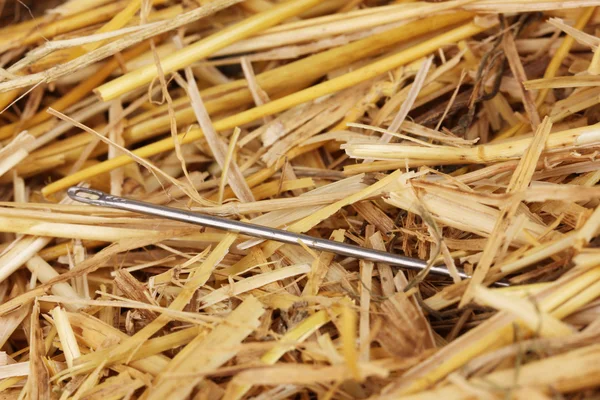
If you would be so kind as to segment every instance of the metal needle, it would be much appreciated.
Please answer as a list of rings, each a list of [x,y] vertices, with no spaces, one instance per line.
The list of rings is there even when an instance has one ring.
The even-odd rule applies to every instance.
[[[415,270],[422,270],[428,265],[426,261],[333,241],[273,228],[196,213],[110,195],[98,190],[80,187],[72,187],[68,189],[69,197],[79,202],[93,205],[114,208],[134,212],[222,230],[244,234],[249,236],[291,244],[299,245],[299,241],[310,248],[364,260],[379,262]],[[434,266],[429,271],[434,274],[449,276],[447,268]],[[469,276],[461,272],[461,277],[468,278]]]

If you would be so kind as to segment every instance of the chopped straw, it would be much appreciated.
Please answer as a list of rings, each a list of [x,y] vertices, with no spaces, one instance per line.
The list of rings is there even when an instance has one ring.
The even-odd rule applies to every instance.
[[[447,1],[361,0],[112,0],[0,1],[0,397],[8,399],[336,399],[592,398],[600,389],[600,252],[597,247],[600,233],[600,77],[599,0],[451,0]],[[64,191],[75,184],[146,202],[247,222],[415,258],[447,270],[446,276],[338,255],[169,220],[72,202]]]

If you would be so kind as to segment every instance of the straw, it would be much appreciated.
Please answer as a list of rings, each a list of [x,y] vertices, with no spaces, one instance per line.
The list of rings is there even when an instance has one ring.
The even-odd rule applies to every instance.
[[[448,1],[364,0],[110,0],[0,1],[0,392],[5,398],[109,399],[339,399],[588,398],[598,391],[600,278],[600,160],[600,79],[599,0],[452,0]],[[70,201],[66,191],[73,186],[102,192],[181,215],[201,215],[220,224],[207,227],[164,218],[164,214],[142,214]],[[277,237],[222,231],[223,226],[251,226],[295,240],[280,242]],[[309,240],[330,246],[314,248]]]

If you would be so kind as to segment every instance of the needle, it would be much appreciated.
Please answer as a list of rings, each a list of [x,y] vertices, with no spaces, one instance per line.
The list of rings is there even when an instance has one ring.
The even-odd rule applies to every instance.
[[[207,227],[244,234],[253,237],[298,245],[300,242],[310,248],[364,260],[379,262],[415,270],[422,270],[426,268],[428,262],[417,259],[329,240],[317,238],[311,236],[234,220],[196,213],[110,195],[97,190],[81,187],[72,187],[68,189],[68,196],[76,201],[92,205],[114,208]],[[451,276],[445,267],[432,266],[429,272],[440,275]],[[462,278],[470,278],[463,272],[458,272]]]

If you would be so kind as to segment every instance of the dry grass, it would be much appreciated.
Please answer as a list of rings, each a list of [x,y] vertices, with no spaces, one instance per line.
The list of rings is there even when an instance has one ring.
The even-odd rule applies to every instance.
[[[335,399],[594,398],[600,395],[600,254],[597,248],[600,229],[600,38],[600,0],[452,0],[448,1],[318,0],[110,0],[41,2],[0,0],[0,399]],[[447,267],[452,279],[365,261],[124,212],[76,204],[65,197],[65,189],[78,183],[124,196],[420,258]],[[506,289],[492,286],[501,279],[511,283]],[[473,277],[461,280],[459,269]]]

